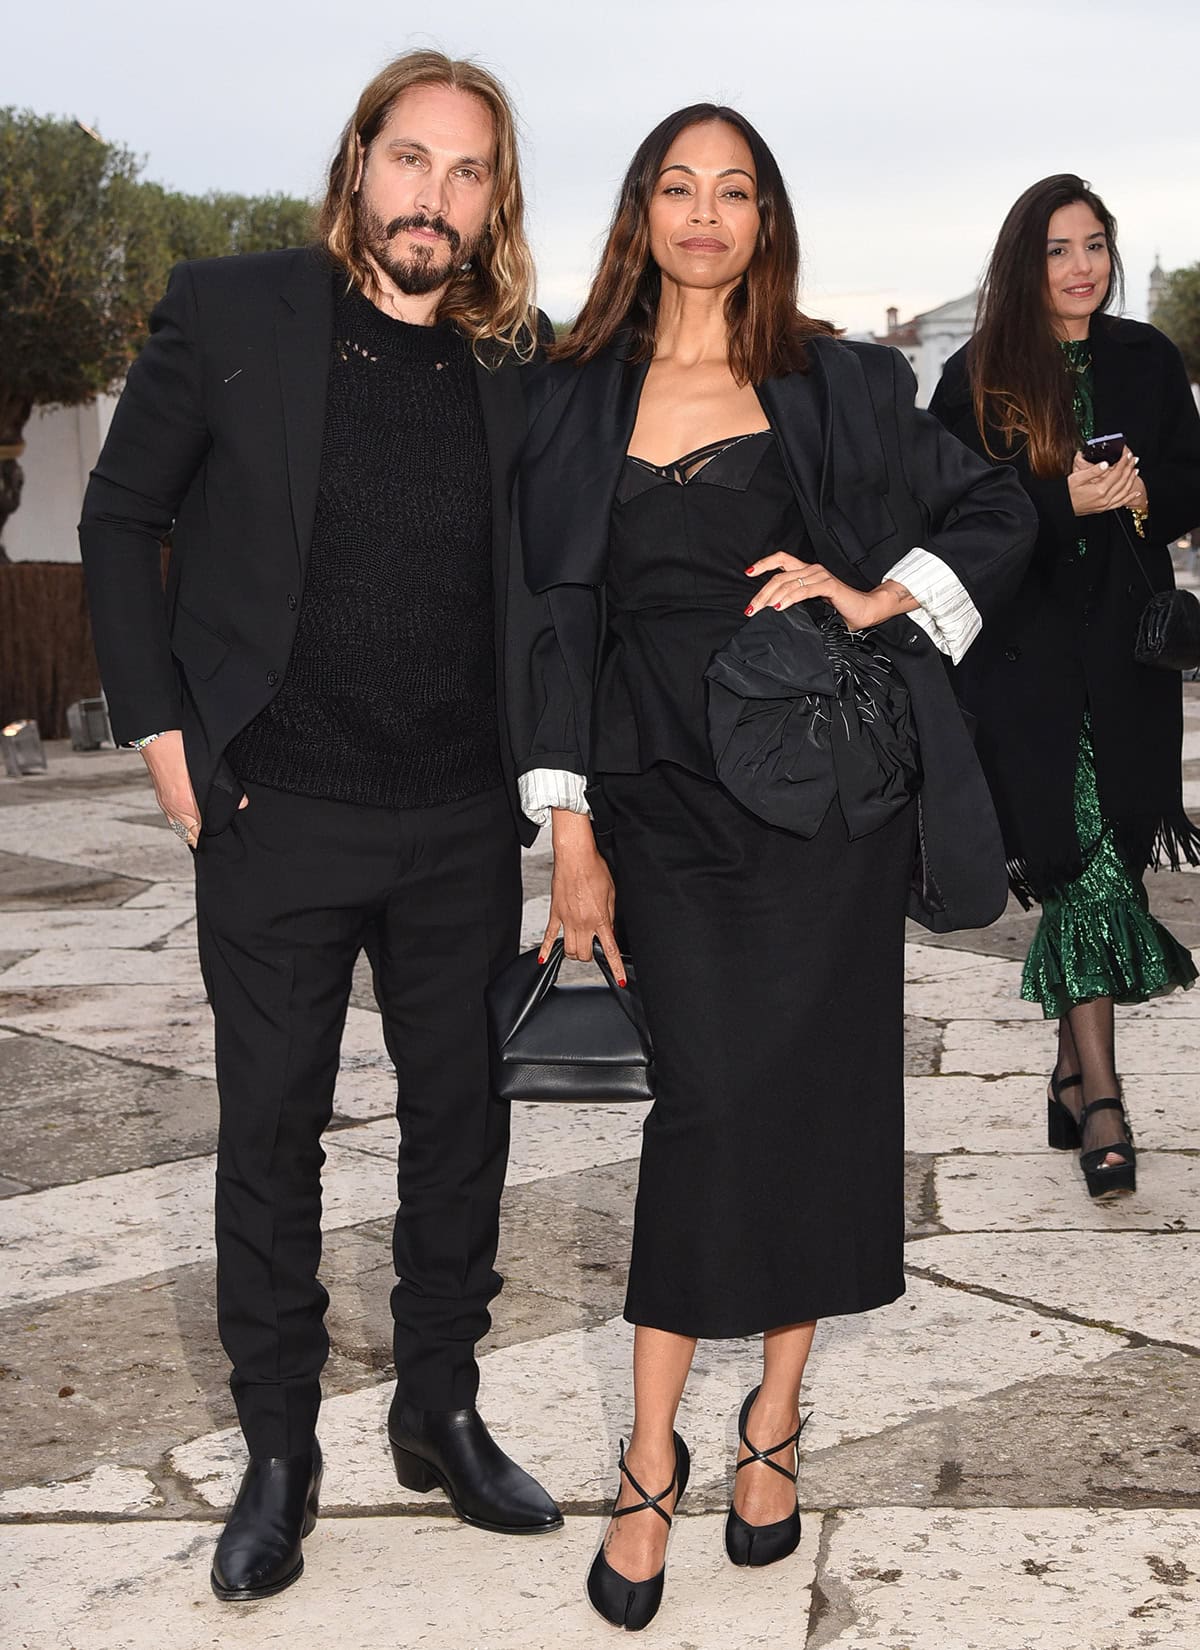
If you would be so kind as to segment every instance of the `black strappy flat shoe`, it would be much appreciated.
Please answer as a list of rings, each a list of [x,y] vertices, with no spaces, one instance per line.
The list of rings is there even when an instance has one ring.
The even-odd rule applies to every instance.
[[[783,1520],[764,1526],[752,1525],[742,1518],[731,1503],[725,1525],[725,1545],[730,1560],[737,1566],[762,1567],[779,1561],[791,1555],[798,1547],[801,1535],[801,1520],[798,1504],[790,1515]],[[751,1453],[737,1463],[736,1472],[755,1462],[763,1464],[796,1484],[798,1476],[798,1442],[810,1415],[805,1415],[792,1435],[783,1442],[762,1451],[749,1441],[746,1432],[749,1414],[760,1388],[755,1386],[743,1402],[738,1423],[739,1442]],[[797,1469],[791,1472],[768,1457],[788,1447],[797,1447]]]
[[[657,1613],[663,1596],[665,1566],[655,1575],[643,1581],[632,1581],[621,1575],[609,1564],[602,1544],[593,1562],[587,1578],[587,1594],[594,1608],[611,1624],[629,1631],[639,1631],[646,1627]],[[686,1488],[690,1472],[690,1457],[686,1442],[674,1432],[675,1472],[669,1485],[657,1494],[648,1495],[626,1466],[624,1442],[620,1446],[619,1471],[642,1500],[624,1508],[615,1508],[610,1516],[614,1519],[649,1508],[670,1527]],[[676,1491],[673,1512],[669,1515],[659,1503],[670,1495]]]

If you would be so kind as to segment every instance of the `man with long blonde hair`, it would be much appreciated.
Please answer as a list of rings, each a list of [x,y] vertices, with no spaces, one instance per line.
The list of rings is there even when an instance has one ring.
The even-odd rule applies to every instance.
[[[217,1162],[218,1320],[250,1462],[214,1558],[211,1584],[220,1599],[256,1599],[289,1586],[303,1570],[302,1539],[317,1517],[322,1465],[315,1429],[328,1342],[320,1280],[321,1135],[332,1114],[339,1050],[358,953],[368,951],[387,1049],[397,1069],[400,1136],[393,1306],[397,1388],[387,1426],[398,1477],[410,1490],[444,1489],[461,1518],[487,1529],[524,1534],[562,1525],[555,1503],[492,1439],[478,1413],[476,1345],[488,1327],[508,1133],[507,1109],[490,1098],[484,1000],[487,982],[517,950],[521,904],[519,841],[532,833],[517,803],[498,662],[507,603],[527,599],[508,573],[508,486],[524,419],[519,367],[538,343],[512,112],[501,85],[479,66],[417,51],[391,62],[366,88],[334,154],[316,247],[178,266],[130,376],[86,496],[80,532],[98,652],[116,738],[141,749],[168,824],[195,855],[200,958],[214,1015],[221,1114]],[[160,541],[173,536],[165,605],[160,584]]]

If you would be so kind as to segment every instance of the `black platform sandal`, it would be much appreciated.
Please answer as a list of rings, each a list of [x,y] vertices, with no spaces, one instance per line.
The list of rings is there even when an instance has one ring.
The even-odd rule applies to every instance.
[[[1077,1150],[1081,1143],[1079,1123],[1070,1109],[1061,1099],[1061,1089],[1082,1085],[1082,1077],[1078,1074],[1059,1079],[1056,1073],[1052,1073],[1049,1080],[1050,1092],[1047,1096],[1048,1116],[1048,1143],[1051,1148],[1062,1150]]]
[[[1089,1118],[1102,1111],[1115,1110],[1121,1114],[1125,1140],[1082,1152],[1079,1159],[1090,1195],[1095,1198],[1113,1193],[1133,1193],[1136,1189],[1136,1152],[1127,1114],[1121,1098],[1100,1098],[1083,1107],[1078,1126],[1081,1139],[1084,1135]],[[1105,1160],[1111,1155],[1121,1159],[1118,1163],[1108,1164]]]
[[[798,1547],[801,1535],[801,1519],[798,1505],[786,1519],[764,1526],[752,1525],[742,1518],[731,1503],[725,1525],[725,1543],[728,1556],[735,1565],[761,1567],[777,1562],[791,1555]],[[764,1452],[753,1445],[746,1435],[749,1413],[760,1389],[756,1387],[744,1399],[738,1422],[739,1443],[746,1445],[749,1455],[737,1463],[736,1472],[755,1462],[765,1465],[796,1484],[798,1476],[798,1442],[810,1415],[804,1415],[792,1436]],[[797,1447],[797,1469],[791,1472],[768,1457],[788,1447]]]
[[[608,1562],[602,1545],[593,1562],[587,1578],[587,1594],[594,1608],[611,1624],[632,1632],[644,1629],[656,1615],[663,1597],[665,1566],[655,1575],[643,1581],[632,1581],[618,1573]],[[654,1495],[648,1495],[626,1466],[624,1442],[620,1446],[619,1471],[642,1500],[625,1508],[615,1508],[610,1516],[614,1519],[649,1508],[665,1521],[669,1529],[685,1491],[690,1473],[690,1455],[685,1441],[674,1432],[675,1472],[668,1487]],[[673,1512],[669,1515],[659,1503],[669,1495],[676,1491]]]

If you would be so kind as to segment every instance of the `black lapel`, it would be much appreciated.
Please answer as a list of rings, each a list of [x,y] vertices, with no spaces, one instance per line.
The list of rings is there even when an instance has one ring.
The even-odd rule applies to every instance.
[[[328,373],[332,340],[333,266],[323,254],[306,252],[296,256],[280,294],[276,325],[276,339],[292,518],[301,570],[306,569],[314,522],[325,419]]]
[[[557,382],[531,425],[520,465],[520,519],[527,582],[536,592],[557,584],[600,585],[604,582],[611,512],[621,469],[633,430],[648,363],[630,364],[612,349],[582,368],[561,365],[536,370],[550,373]]]
[[[807,374],[793,373],[766,381],[756,392],[774,431],[793,486],[812,514],[820,518],[827,486],[832,425],[829,403],[829,384],[819,356],[813,351],[813,369]]]
[[[496,658],[502,686],[503,642],[511,547],[511,514],[510,501],[516,465],[525,424],[524,401],[516,358],[510,355],[500,366],[491,371],[474,356],[474,368],[489,459],[492,524],[492,576],[497,629]]]
[[[1141,337],[1118,319],[1098,315],[1089,329],[1093,368],[1095,435],[1123,433],[1131,450],[1140,456],[1147,443],[1141,411],[1146,399],[1144,375],[1147,364]]]

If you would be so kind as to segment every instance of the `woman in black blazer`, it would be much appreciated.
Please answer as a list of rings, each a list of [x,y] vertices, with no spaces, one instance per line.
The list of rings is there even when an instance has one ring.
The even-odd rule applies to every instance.
[[[544,600],[545,626],[512,639],[510,704],[526,812],[554,824],[555,869],[546,947],[562,927],[569,955],[586,959],[597,936],[621,974],[614,932],[614,884],[596,838],[615,867],[615,906],[636,970],[656,1053],[657,1095],[645,1128],[626,1316],[635,1326],[635,1420],[613,1521],[589,1576],[589,1597],[610,1622],[635,1630],[651,1620],[661,1596],[667,1528],[686,1481],[689,1455],[672,1428],[697,1338],[763,1335],[763,1377],[741,1409],[739,1469],[725,1540],[734,1563],[761,1565],[788,1556],[800,1538],[795,1486],[801,1378],[817,1318],[878,1308],[902,1294],[902,984],[905,911],[940,929],[992,920],[1006,895],[999,830],[941,659],[958,656],[1020,578],[1034,517],[1016,482],[972,455],[914,406],[912,373],[892,350],[839,343],[831,327],[796,310],[798,244],[785,186],[763,139],[733,110],[698,104],[663,121],[634,156],[592,294],[553,363],[530,371],[530,431],[517,482],[526,581]],[[871,665],[911,701],[925,781],[917,803],[905,789],[870,830],[832,785],[803,836],[757,816],[763,768],[718,777],[707,728],[705,669],[728,644],[762,645],[789,669],[802,605],[814,599],[832,654],[851,647],[847,633],[869,628]]]
[[[1179,675],[1137,663],[1133,657],[1139,617],[1153,591],[1173,587],[1168,542],[1200,522],[1200,420],[1179,352],[1155,328],[1107,313],[1120,291],[1121,269],[1112,215],[1081,178],[1068,174],[1046,178],[1022,194],[1005,219],[985,278],[975,338],[948,361],[931,407],[951,431],[987,459],[1013,464],[1039,515],[1037,547],[1023,583],[957,671],[960,696],[979,721],[978,747],[999,812],[1014,889],[1023,902],[1041,901],[1042,917],[1025,965],[1021,994],[1058,1022],[1058,1051],[1048,1090],[1050,1145],[1079,1148],[1088,1189],[1095,1196],[1134,1190],[1137,1165],[1116,1071],[1113,1004],[1137,1003],[1195,980],[1192,957],[1149,912],[1142,876],[1147,865],[1197,863],[1200,834],[1184,813],[1181,792],[1182,707]],[[1114,435],[1115,462],[1088,462],[1084,443]]]

